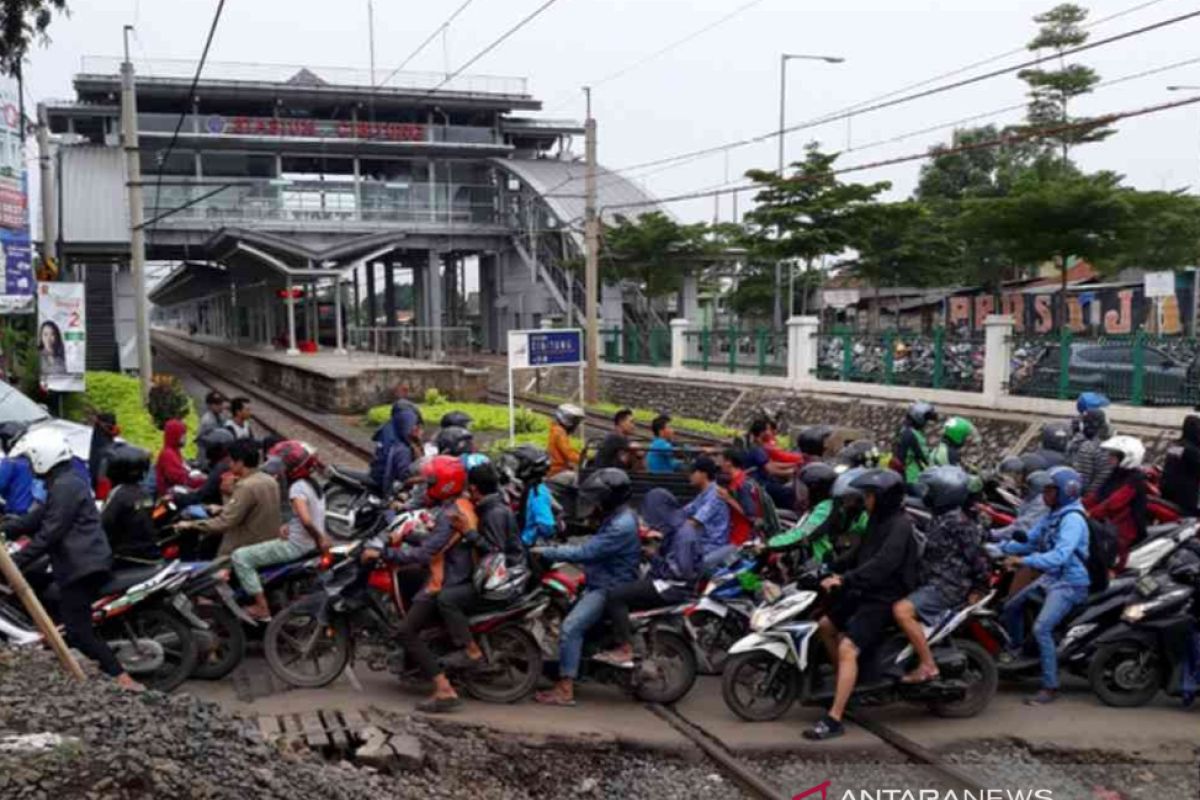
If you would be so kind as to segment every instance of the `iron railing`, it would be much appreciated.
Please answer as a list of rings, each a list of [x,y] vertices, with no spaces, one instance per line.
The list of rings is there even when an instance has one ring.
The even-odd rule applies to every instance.
[[[685,331],[685,352],[683,362],[685,367],[703,371],[726,372],[731,374],[750,373],[762,376],[785,376],[787,372],[787,333],[763,328],[745,330],[733,327],[726,329],[704,329]]]
[[[901,331],[887,331],[880,333],[857,333],[845,328],[818,333],[818,365],[815,371],[817,379],[982,392],[985,349],[983,335],[949,333],[943,328],[936,328],[929,334]]]
[[[411,326],[384,327],[350,326],[347,330],[347,349],[350,358],[391,356],[410,359],[438,361],[472,356],[478,353],[478,347],[471,329],[467,327],[428,328]]]
[[[619,328],[603,329],[599,332],[602,358],[608,363],[621,364],[647,365],[657,367],[671,365],[671,333],[669,328],[652,328],[647,331],[631,328]]]

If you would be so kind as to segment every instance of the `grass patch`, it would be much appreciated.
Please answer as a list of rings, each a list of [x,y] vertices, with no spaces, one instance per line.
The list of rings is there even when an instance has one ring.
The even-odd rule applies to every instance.
[[[86,392],[68,394],[64,408],[64,416],[69,420],[90,425],[92,415],[97,412],[112,412],[121,428],[121,436],[124,440],[157,456],[162,447],[162,433],[141,400],[139,378],[109,372],[88,371],[86,375]],[[189,400],[187,413],[184,420],[190,433],[184,451],[185,457],[192,458],[197,454],[193,437],[199,423],[194,403]]]

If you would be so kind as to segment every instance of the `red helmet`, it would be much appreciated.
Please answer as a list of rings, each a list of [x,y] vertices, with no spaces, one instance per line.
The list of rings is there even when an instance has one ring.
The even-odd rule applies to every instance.
[[[442,502],[456,497],[462,493],[466,485],[467,473],[461,459],[453,456],[439,456],[423,460],[421,467],[421,475],[427,485],[427,497],[434,501]]]
[[[306,443],[294,440],[285,440],[272,447],[268,453],[268,458],[276,458],[281,461],[287,480],[293,481],[309,477],[320,464],[316,449]]]

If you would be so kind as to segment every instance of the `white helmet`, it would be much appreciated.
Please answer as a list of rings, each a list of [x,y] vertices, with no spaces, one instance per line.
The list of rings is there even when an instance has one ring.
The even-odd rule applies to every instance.
[[[33,472],[38,475],[45,475],[54,467],[70,460],[72,453],[65,437],[61,432],[47,427],[33,429],[26,434],[16,443],[9,457],[25,456],[30,462]]]
[[[1146,451],[1145,446],[1141,440],[1135,437],[1126,435],[1116,435],[1103,442],[1102,448],[1120,456],[1119,468],[1126,469],[1136,469],[1142,466]]]

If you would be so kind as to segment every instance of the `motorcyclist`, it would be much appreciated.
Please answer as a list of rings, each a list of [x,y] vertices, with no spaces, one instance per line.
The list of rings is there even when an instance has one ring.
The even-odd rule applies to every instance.
[[[781,552],[794,549],[809,541],[813,557],[822,562],[833,549],[825,528],[826,524],[834,514],[833,487],[840,473],[834,466],[821,462],[814,462],[801,468],[798,478],[808,494],[809,510],[794,527],[770,538],[767,543],[768,550]],[[821,530],[822,534],[814,539],[813,533]]]
[[[1053,421],[1044,424],[1041,430],[1040,447],[1031,454],[1041,459],[1044,469],[1065,465],[1072,438],[1072,424],[1064,421]]]
[[[1104,441],[1103,446],[1114,468],[1099,489],[1082,497],[1084,508],[1093,519],[1110,522],[1117,528],[1118,560],[1115,568],[1119,571],[1124,568],[1131,548],[1145,539],[1147,532],[1147,488],[1145,475],[1141,469],[1145,454],[1145,447],[1141,440],[1133,436],[1119,435]]]
[[[372,437],[376,445],[369,471],[371,481],[386,496],[390,496],[393,484],[406,476],[411,465],[424,454],[420,446],[422,418],[419,409],[410,401],[402,399],[393,403],[389,420],[381,426]]]
[[[20,516],[29,512],[35,501],[34,492],[35,478],[28,458],[14,455],[14,447],[18,439],[25,433],[26,426],[15,422],[0,423],[0,445],[6,455],[0,462],[0,498],[4,503],[4,515]]]
[[[932,514],[923,553],[918,563],[918,588],[893,606],[896,621],[913,646],[918,662],[917,666],[902,678],[902,682],[912,684],[928,682],[939,678],[939,671],[921,623],[935,625],[970,599],[974,600],[988,590],[989,560],[983,546],[983,531],[963,510],[970,496],[970,477],[958,466],[937,466],[926,470],[917,481],[917,492]]]
[[[646,470],[651,473],[664,474],[676,474],[682,471],[684,464],[683,460],[676,456],[677,449],[674,440],[674,431],[671,425],[672,419],[669,415],[661,414],[652,421],[651,426],[653,437],[646,454]]]
[[[588,476],[579,487],[578,501],[582,515],[596,519],[601,523],[597,532],[581,545],[545,548],[539,554],[548,561],[566,561],[582,565],[586,576],[585,590],[562,623],[559,641],[559,679],[552,690],[535,695],[536,701],[545,705],[574,706],[574,681],[578,676],[584,636],[602,617],[605,612],[607,589],[636,580],[641,554],[637,517],[628,505],[632,495],[632,484],[627,474],[620,469],[600,469]]]
[[[978,440],[978,434],[974,425],[967,418],[956,416],[947,419],[943,425],[941,439],[939,443],[934,449],[930,457],[930,465],[935,466],[962,466],[962,452],[968,443]]]
[[[1195,516],[1200,513],[1200,415],[1188,415],[1183,422],[1180,438],[1168,448],[1164,462],[1161,481],[1161,489],[1164,498],[1181,508],[1186,516]]]
[[[1097,490],[1105,483],[1113,469],[1111,458],[1104,450],[1103,443],[1113,436],[1104,411],[1099,408],[1091,408],[1084,411],[1080,420],[1080,430],[1073,442],[1073,448],[1071,452],[1071,466],[1081,476],[1083,497]]]
[[[144,564],[161,560],[161,550],[156,542],[151,514],[155,503],[142,484],[151,467],[150,454],[146,451],[125,443],[118,443],[112,446],[106,458],[106,473],[113,486],[104,502],[101,512],[101,523],[115,559],[125,562]]]
[[[199,505],[215,511],[212,507],[223,505],[222,482],[230,467],[229,448],[235,440],[232,433],[222,428],[216,428],[209,431],[205,441],[205,454],[209,469],[203,484],[197,490],[180,494],[176,497],[176,503],[182,508]]]
[[[518,505],[517,522],[521,540],[528,548],[541,540],[552,538],[558,531],[558,526],[554,513],[552,496],[544,481],[550,465],[548,455],[532,445],[525,445],[510,452],[515,461],[514,477],[522,483],[522,493]]]
[[[182,449],[186,441],[187,429],[185,422],[178,418],[167,419],[163,429],[162,446],[155,464],[156,494],[161,497],[177,485],[193,490],[199,488],[204,482],[205,476],[201,473],[190,471],[184,459]]]
[[[1001,662],[1011,662],[1020,656],[1025,640],[1025,605],[1036,592],[1045,596],[1033,629],[1040,653],[1042,689],[1026,701],[1029,705],[1044,705],[1055,701],[1058,687],[1057,656],[1053,630],[1074,608],[1087,599],[1090,583],[1087,565],[1089,534],[1085,511],[1081,502],[1082,479],[1076,471],[1068,467],[1057,467],[1049,472],[1051,481],[1044,490],[1043,497],[1051,512],[1030,531],[1026,542],[1010,541],[1002,544],[1002,552],[1007,555],[1006,564],[1012,570],[1023,566],[1042,571],[1043,575],[1013,595],[1003,606],[1002,617],[1010,636],[1011,650],[1001,655]]]
[[[464,466],[466,466],[466,457],[474,452],[475,448],[473,433],[462,427],[451,426],[442,428],[436,436],[434,442],[439,455],[449,455],[464,459]]]
[[[412,658],[424,676],[433,681],[434,689],[431,696],[417,706],[423,712],[439,713],[453,710],[461,706],[461,700],[421,635],[422,630],[434,622],[439,615],[437,595],[444,589],[470,583],[473,569],[472,546],[465,541],[467,534],[478,530],[478,522],[473,505],[461,496],[466,487],[467,474],[461,459],[438,454],[421,462],[419,469],[426,486],[424,496],[427,504],[434,509],[434,523],[431,531],[421,538],[390,542],[383,555],[387,562],[404,567],[418,567],[427,570],[425,582],[414,598],[402,625],[400,636],[407,656]],[[369,551],[364,556],[369,558],[375,554]]]
[[[794,529],[767,540],[767,550],[773,552],[786,552],[807,544],[813,558],[820,562],[847,560],[860,544],[868,526],[869,516],[864,507],[862,493],[852,487],[853,481],[868,471],[862,467],[855,467],[838,474],[830,489],[828,514],[821,511],[821,502]]]
[[[92,434],[89,451],[88,466],[94,492],[98,500],[104,500],[113,483],[106,476],[106,460],[110,450],[121,431],[114,414],[110,412],[98,412],[94,417]]]
[[[739,546],[754,537],[756,524],[762,515],[761,490],[755,482],[751,480],[743,468],[745,456],[743,451],[735,448],[728,448],[714,457],[719,470],[718,481],[718,496],[730,507],[730,543]]]
[[[759,419],[752,423],[748,432],[745,467],[759,485],[770,497],[776,508],[790,511],[795,508],[796,498],[791,484],[797,470],[797,464],[772,459],[770,453],[772,439],[767,419]]]
[[[850,469],[859,468],[873,468],[879,466],[880,452],[874,441],[862,439],[850,442],[837,453],[834,459],[835,464],[843,465]]]
[[[844,733],[842,718],[858,677],[858,657],[878,644],[892,619],[892,605],[916,587],[918,547],[909,516],[904,511],[905,483],[900,475],[890,470],[873,469],[865,471],[852,481],[851,488],[862,492],[869,519],[867,531],[862,543],[848,558],[833,564],[834,574],[821,582],[822,590],[829,592],[839,589],[829,613],[819,621],[819,631],[831,660],[836,666],[836,684],[834,700],[827,714],[803,734],[807,739],[824,740],[838,737]]]
[[[659,487],[648,492],[642,504],[641,515],[646,524],[669,538],[677,528],[689,525],[697,528],[702,555],[705,560],[719,560],[729,547],[730,507],[720,496],[717,481],[718,468],[714,460],[707,456],[700,456],[694,460],[689,469],[689,481],[697,496],[687,503],[682,503],[669,490]]]
[[[580,460],[580,451],[571,444],[571,436],[583,420],[585,415],[583,409],[570,403],[560,405],[555,409],[550,426],[547,449],[550,464],[548,476],[557,483],[574,484]]]
[[[469,430],[473,420],[467,413],[458,410],[448,412],[442,416],[439,427],[443,429],[455,427]]]
[[[1017,509],[1016,517],[1012,523],[1004,527],[991,530],[988,537],[995,542],[1003,542],[1011,539],[1027,537],[1029,533],[1050,511],[1043,498],[1044,489],[1052,482],[1048,471],[1041,469],[1030,469],[1023,459],[1015,459],[1021,468],[1019,481],[1016,485],[1023,498]]]
[[[927,424],[938,419],[937,411],[933,405],[924,401],[918,401],[908,408],[897,436],[893,457],[902,470],[906,483],[914,484],[922,472],[930,463],[931,454],[924,431]]]
[[[801,454],[811,460],[823,459],[826,455],[827,444],[834,431],[833,427],[828,425],[813,425],[803,429],[796,435],[796,444]]]
[[[52,428],[45,427],[26,432],[10,454],[27,458],[35,474],[45,481],[47,495],[39,526],[30,543],[12,558],[19,568],[27,567],[44,554],[49,556],[57,598],[58,613],[71,645],[97,662],[105,674],[116,679],[120,686],[133,690],[144,689],[124,669],[108,645],[96,635],[92,623],[92,605],[110,578],[112,553],[100,524],[100,518],[88,482],[79,475],[72,464],[71,450],[64,436]]]

